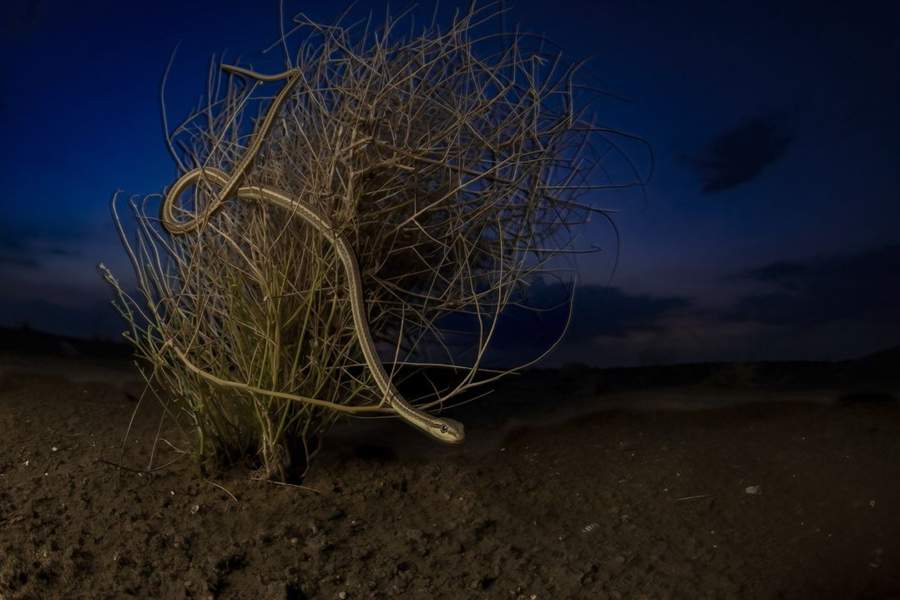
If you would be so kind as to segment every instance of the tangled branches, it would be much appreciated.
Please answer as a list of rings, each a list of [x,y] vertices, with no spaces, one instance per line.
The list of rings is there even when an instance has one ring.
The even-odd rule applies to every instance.
[[[242,188],[273,189],[324,216],[353,250],[364,292],[366,316],[375,344],[391,353],[392,375],[409,368],[447,369],[454,374],[413,400],[419,410],[439,410],[449,402],[538,360],[497,372],[483,365],[505,308],[526,305],[528,283],[547,274],[552,258],[572,251],[573,232],[596,210],[579,200],[586,191],[633,184],[593,184],[601,165],[596,147],[613,131],[593,125],[576,107],[575,67],[527,47],[523,35],[474,35],[497,11],[473,8],[442,30],[434,24],[418,36],[398,34],[398,21],[389,19],[380,29],[319,25],[300,15],[293,35],[304,35],[291,68],[297,75],[264,139],[246,135],[248,108],[261,81],[246,78],[248,71],[232,67],[211,73],[208,105],[171,132],[171,149],[184,173],[200,167],[223,173],[238,172]],[[254,454],[270,477],[290,478],[290,469],[305,468],[316,444],[340,414],[391,413],[361,357],[360,340],[334,243],[290,209],[238,199],[235,193],[194,232],[168,238],[142,206],[132,202],[139,228],[134,242],[115,216],[137,275],[139,300],[125,292],[108,271],[106,277],[118,292],[117,307],[131,325],[130,337],[150,369],[146,377],[166,389],[198,435],[200,457],[230,460]],[[213,208],[219,191],[205,179],[181,205],[182,212],[195,218]],[[255,140],[253,160],[244,158]]]

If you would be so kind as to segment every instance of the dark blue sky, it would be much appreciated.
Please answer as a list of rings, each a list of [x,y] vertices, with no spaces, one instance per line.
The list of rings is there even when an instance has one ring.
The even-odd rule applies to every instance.
[[[600,365],[687,361],[849,357],[900,343],[900,74],[899,16],[882,2],[760,2],[756,3],[511,1],[507,22],[550,37],[573,59],[591,56],[591,82],[630,100],[602,100],[597,107],[604,123],[647,138],[656,153],[657,167],[645,200],[636,194],[596,196],[596,205],[615,207],[622,236],[620,268],[609,287],[610,254],[581,261],[582,292],[577,303],[576,330],[552,361],[577,360]],[[62,2],[13,0],[0,9],[0,122],[6,144],[0,174],[3,189],[0,226],[0,326],[28,322],[37,327],[74,335],[108,335],[120,329],[94,265],[101,259],[119,273],[128,270],[108,215],[109,198],[117,188],[132,194],[158,193],[175,179],[175,168],[164,146],[159,104],[160,78],[173,49],[180,43],[167,89],[170,122],[179,121],[203,93],[212,53],[274,70],[280,66],[277,50],[262,58],[258,52],[278,39],[278,2]],[[330,2],[284,2],[287,17],[301,11],[328,21],[337,14]],[[587,231],[587,241],[613,249],[612,233],[598,224]],[[384,3],[359,2],[355,12],[383,11]],[[421,4],[420,16],[430,18],[432,4]],[[511,348],[526,341],[511,337],[504,343]],[[461,3],[444,2],[444,14]]]

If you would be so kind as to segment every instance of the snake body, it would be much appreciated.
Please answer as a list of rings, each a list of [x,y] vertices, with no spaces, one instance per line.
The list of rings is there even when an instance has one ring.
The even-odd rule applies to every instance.
[[[248,150],[239,161],[230,177],[219,169],[208,167],[195,168],[181,175],[169,189],[162,204],[161,219],[165,228],[173,235],[186,233],[197,228],[222,206],[227,198],[235,194],[239,199],[268,202],[292,212],[311,225],[333,245],[345,271],[355,332],[367,364],[383,396],[392,409],[404,420],[437,440],[447,443],[461,443],[464,439],[464,426],[453,419],[438,419],[408,404],[392,383],[377,353],[366,314],[360,271],[356,257],[349,243],[335,228],[327,217],[311,206],[292,198],[278,190],[267,187],[239,185],[240,181],[259,149],[263,139],[271,127],[279,108],[300,76],[298,71],[292,70],[276,75],[262,75],[233,66],[224,66],[226,70],[253,77],[262,81],[288,80],[273,101]],[[200,181],[217,185],[222,189],[202,212],[185,221],[177,221],[174,210],[178,198],[186,189]]]

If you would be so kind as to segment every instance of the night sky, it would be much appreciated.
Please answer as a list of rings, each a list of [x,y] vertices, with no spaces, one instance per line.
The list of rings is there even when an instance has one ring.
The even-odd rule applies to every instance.
[[[590,56],[590,82],[618,96],[597,101],[603,123],[646,138],[656,155],[656,171],[645,193],[598,194],[590,200],[597,206],[614,207],[621,236],[620,266],[610,282],[616,239],[600,221],[585,231],[585,240],[609,251],[581,260],[574,330],[548,364],[579,361],[601,366],[731,360],[844,359],[900,344],[900,41],[898,16],[883,2],[555,2],[510,1],[507,23],[551,38],[572,60]],[[180,121],[204,93],[210,57],[215,53],[272,72],[282,67],[277,49],[263,57],[258,52],[278,39],[278,2],[62,2],[12,0],[0,8],[0,109],[5,153],[0,168],[3,215],[0,219],[0,326],[30,326],[69,335],[113,337],[122,329],[94,265],[101,260],[121,275],[129,270],[108,213],[114,190],[139,195],[160,192],[178,176],[164,143],[159,100],[162,74],[174,49],[178,47],[166,91],[169,125]],[[330,2],[286,2],[285,17],[304,11],[316,20],[332,20],[338,12]],[[384,11],[384,2],[358,2],[353,14]],[[430,19],[432,4],[421,3],[421,20]],[[508,350],[531,339],[504,338]],[[444,2],[442,14],[461,3]]]

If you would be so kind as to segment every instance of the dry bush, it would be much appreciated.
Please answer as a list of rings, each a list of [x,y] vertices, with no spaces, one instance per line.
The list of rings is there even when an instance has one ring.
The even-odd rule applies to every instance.
[[[595,210],[579,198],[591,190],[640,184],[601,182],[604,155],[618,151],[614,131],[596,125],[576,107],[575,68],[518,34],[476,34],[499,15],[490,5],[457,15],[445,30],[434,23],[417,35],[400,33],[393,18],[376,30],[369,21],[352,26],[316,24],[300,14],[282,44],[301,38],[290,68],[302,72],[243,179],[242,185],[273,188],[324,213],[352,245],[360,266],[370,327],[392,374],[411,368],[447,369],[453,376],[435,382],[431,392],[410,400],[419,408],[436,411],[527,365],[495,371],[483,364],[505,307],[529,307],[528,284],[536,278],[553,276],[552,259],[571,251],[574,232]],[[131,327],[127,336],[136,346],[146,378],[170,400],[171,413],[187,420],[196,435],[200,461],[228,462],[254,456],[270,478],[300,478],[323,436],[340,415],[391,414],[362,360],[345,289],[345,277],[331,245],[311,227],[284,208],[232,198],[195,232],[170,237],[147,209],[148,201],[131,203],[138,227],[133,234],[113,210],[137,277],[137,292],[127,293],[107,269],[103,274],[117,291],[116,305]],[[170,146],[183,172],[202,165],[230,173],[252,142],[247,130],[260,83],[216,68],[210,74],[207,105],[171,132]],[[217,190],[199,184],[181,206],[186,216],[204,210]]]

